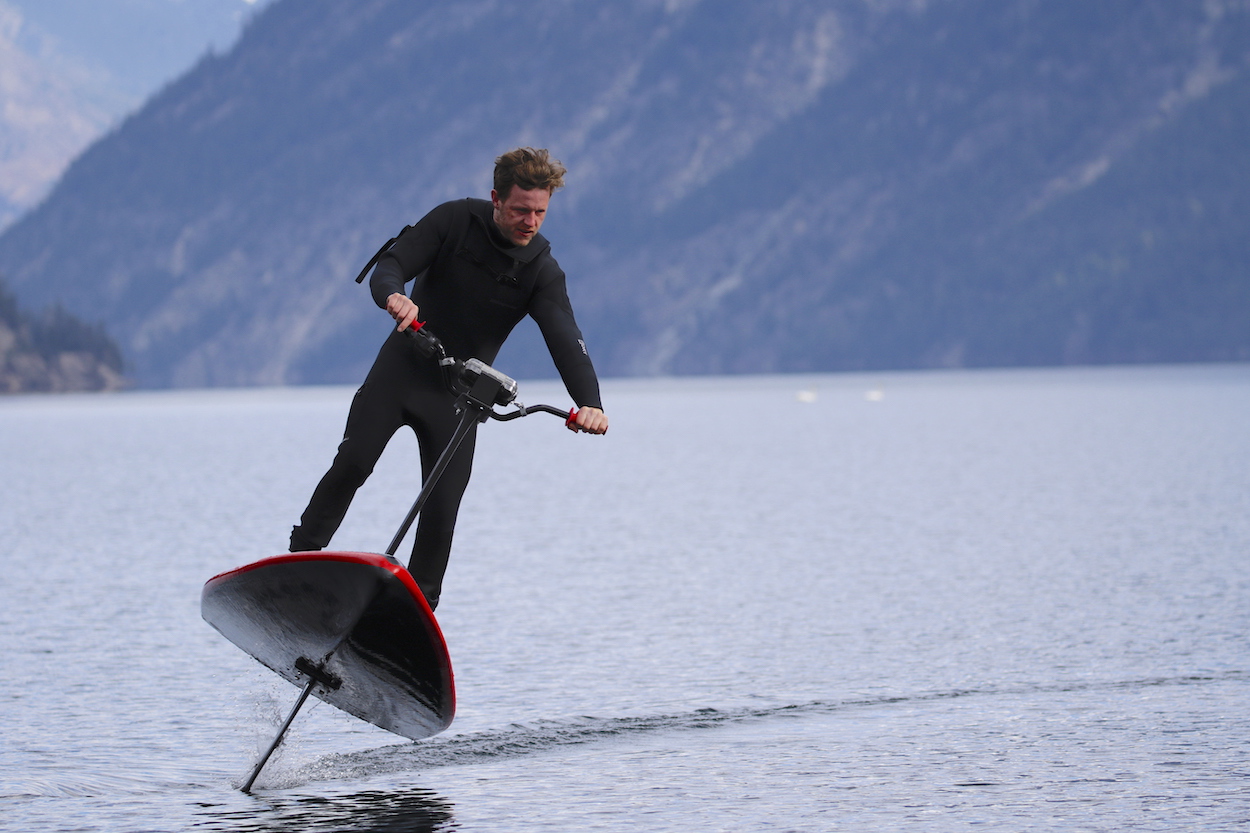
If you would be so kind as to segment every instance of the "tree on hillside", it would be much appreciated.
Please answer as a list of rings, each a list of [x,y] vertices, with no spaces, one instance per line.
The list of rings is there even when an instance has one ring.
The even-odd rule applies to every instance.
[[[114,390],[124,387],[126,383],[122,375],[123,364],[120,350],[101,325],[83,323],[57,304],[32,317],[21,310],[15,297],[0,277],[0,393]]]

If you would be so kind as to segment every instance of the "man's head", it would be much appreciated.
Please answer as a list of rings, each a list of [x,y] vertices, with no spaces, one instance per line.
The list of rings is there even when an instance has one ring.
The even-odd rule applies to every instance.
[[[563,176],[567,171],[558,161],[552,160],[546,149],[519,148],[497,158],[494,174],[494,187],[491,193],[495,223],[503,234],[516,245],[527,245],[542,225],[551,194],[563,185]]]
[[[551,159],[546,149],[518,148],[497,158],[494,173],[494,191],[501,200],[506,200],[515,185],[525,190],[544,189],[549,195],[564,185],[563,179],[566,169],[559,161]]]

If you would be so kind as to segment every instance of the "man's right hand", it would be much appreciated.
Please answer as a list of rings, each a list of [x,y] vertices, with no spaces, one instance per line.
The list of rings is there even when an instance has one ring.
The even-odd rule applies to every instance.
[[[418,306],[408,297],[402,293],[395,292],[388,296],[386,303],[386,310],[398,323],[397,330],[402,332],[410,326],[416,319],[418,315]]]

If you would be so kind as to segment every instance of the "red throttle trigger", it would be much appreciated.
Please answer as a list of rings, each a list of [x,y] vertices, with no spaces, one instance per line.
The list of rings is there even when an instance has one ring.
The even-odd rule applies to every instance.
[[[570,410],[567,420],[566,421],[565,426],[569,428],[574,428],[576,431],[575,421],[577,414],[577,408],[575,407]]]

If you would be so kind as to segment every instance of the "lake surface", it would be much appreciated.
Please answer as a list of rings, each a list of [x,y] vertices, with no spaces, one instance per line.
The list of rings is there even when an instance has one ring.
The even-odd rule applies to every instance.
[[[484,425],[439,614],[455,666],[459,711],[448,733],[413,744],[319,704],[303,711],[251,796],[236,790],[299,693],[216,634],[199,616],[199,588],[211,575],[284,550],[288,532],[336,448],[352,390],[325,388],[0,398],[0,831],[518,831],[1250,830],[1250,365],[614,381],[604,385],[613,430],[603,438],[570,435],[548,416]],[[398,434],[333,543],[336,549],[384,550],[419,487],[415,440]],[[521,383],[524,402],[567,402],[556,383]]]

